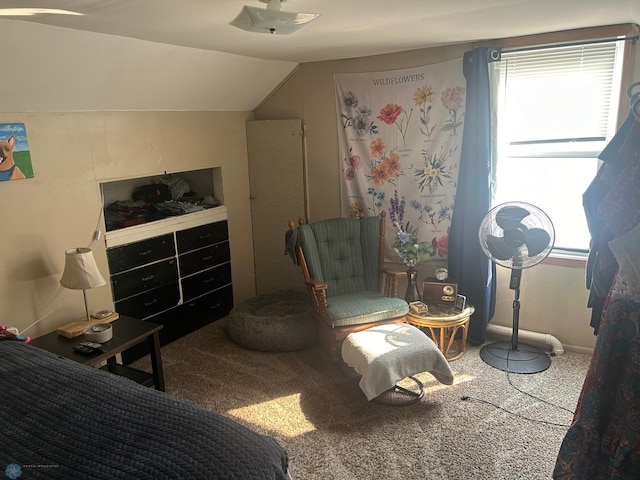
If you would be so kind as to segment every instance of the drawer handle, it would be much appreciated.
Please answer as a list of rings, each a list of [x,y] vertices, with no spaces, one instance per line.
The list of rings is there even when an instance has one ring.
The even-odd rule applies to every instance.
[[[157,299],[153,299],[153,300],[149,302],[145,302],[144,305],[146,306],[150,306],[156,303],[157,301]]]
[[[154,277],[154,275],[150,275],[146,277],[143,277],[141,280],[145,282],[153,279]]]
[[[202,260],[205,261],[211,260],[213,258],[210,254],[209,256],[203,257]]]
[[[148,255],[152,253],[152,250],[148,250],[146,251],[137,253],[140,255],[138,256],[144,256]]]
[[[209,278],[204,280],[203,279],[203,283],[206,283],[204,284],[210,283],[216,279],[212,277]]]
[[[209,233],[203,235],[200,235],[199,239],[200,238],[202,240],[209,238],[212,235]]]

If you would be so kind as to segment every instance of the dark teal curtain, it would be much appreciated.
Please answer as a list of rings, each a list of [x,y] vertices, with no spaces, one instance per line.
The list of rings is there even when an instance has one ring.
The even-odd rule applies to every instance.
[[[495,266],[482,251],[478,238],[478,231],[482,220],[491,207],[491,95],[489,69],[489,62],[499,60],[500,50],[485,48],[477,48],[464,54],[463,67],[467,90],[464,125],[457,191],[449,237],[449,247],[448,258],[449,277],[457,281],[459,292],[467,297],[467,302],[476,307],[469,324],[468,341],[472,344],[482,344],[486,339],[486,328],[494,313],[496,288],[495,273]]]

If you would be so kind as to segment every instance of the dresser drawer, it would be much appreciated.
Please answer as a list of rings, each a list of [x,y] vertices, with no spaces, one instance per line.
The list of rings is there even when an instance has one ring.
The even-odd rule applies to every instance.
[[[219,243],[202,248],[179,256],[180,274],[184,277],[215,266],[230,261],[230,256],[229,241]]]
[[[233,295],[232,286],[229,285],[191,301],[183,304],[178,307],[153,318],[155,323],[159,317],[165,327],[160,332],[160,336],[163,344],[168,343],[227,315],[233,307]]]
[[[226,220],[176,232],[177,245],[179,253],[187,252],[213,244],[228,240],[228,229]]]
[[[231,283],[231,267],[230,263],[226,263],[204,271],[183,279],[182,281],[183,299],[183,304],[199,296]]]
[[[175,255],[175,247],[173,235],[172,233],[125,245],[111,248],[107,250],[107,257],[111,274],[117,273],[170,257]]]
[[[191,325],[199,328],[228,314],[233,307],[233,294],[231,284],[222,288],[184,304],[180,307],[183,318],[188,319]]]
[[[179,291],[179,287],[177,283],[173,283],[168,285],[153,289],[117,302],[115,303],[116,311],[122,315],[126,315],[141,319],[146,319],[146,318],[178,305],[180,296]]]
[[[228,315],[233,307],[233,292],[231,284],[185,304],[167,310],[149,319],[151,321],[162,324],[163,328],[159,333],[160,341],[163,346],[202,327]],[[122,356],[124,364],[128,364],[149,353],[148,348],[144,342],[124,352]]]
[[[177,263],[177,259],[173,258],[168,260],[163,261],[111,276],[112,289],[115,301],[121,300],[127,297],[155,288],[165,285],[177,282],[178,278]]]

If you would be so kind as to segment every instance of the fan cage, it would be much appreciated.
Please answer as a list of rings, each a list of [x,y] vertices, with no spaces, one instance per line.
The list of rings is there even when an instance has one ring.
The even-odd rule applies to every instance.
[[[555,230],[552,221],[544,211],[534,205],[524,202],[511,201],[496,206],[489,211],[482,220],[478,233],[480,244],[484,254],[497,264],[512,269],[524,269],[532,267],[543,261],[550,253],[553,248],[555,237]],[[520,221],[527,229],[539,228],[544,230],[549,234],[550,239],[546,248],[538,254],[530,256],[528,253],[527,246],[523,244],[519,247],[519,255],[506,260],[495,258],[489,248],[487,241],[488,236],[491,235],[498,237],[502,235],[504,231],[496,222],[496,217],[499,211],[505,207],[519,207],[531,212]]]

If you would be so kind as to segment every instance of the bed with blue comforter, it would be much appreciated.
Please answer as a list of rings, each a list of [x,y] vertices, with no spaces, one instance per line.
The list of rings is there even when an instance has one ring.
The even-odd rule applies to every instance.
[[[131,380],[60,357],[28,344],[14,341],[2,341],[0,345],[0,407],[3,413],[0,431],[0,477],[16,479],[191,479],[288,479],[288,453],[272,438],[258,433],[222,415],[211,412],[175,396],[139,385]]]

